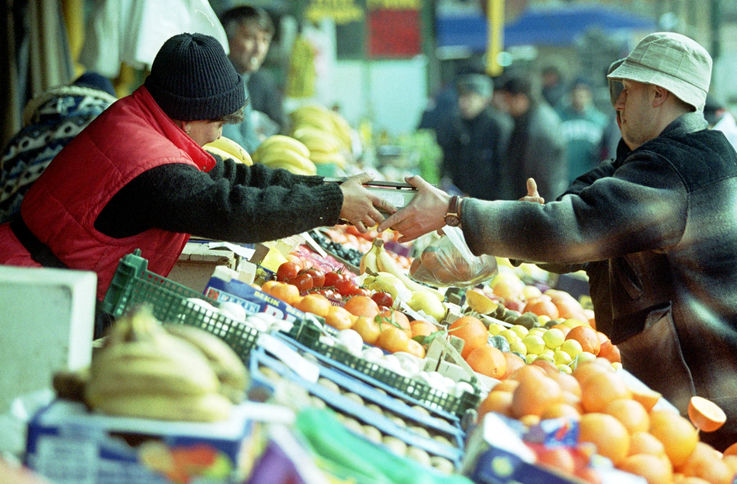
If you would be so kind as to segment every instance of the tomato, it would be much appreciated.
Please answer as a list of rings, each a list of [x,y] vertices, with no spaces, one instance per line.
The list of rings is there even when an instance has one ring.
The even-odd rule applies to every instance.
[[[286,282],[296,278],[300,270],[300,267],[297,263],[289,261],[283,263],[278,267],[276,276],[278,281]]]
[[[332,271],[328,272],[324,275],[324,281],[323,285],[329,287],[337,287],[338,283],[343,279],[343,274],[336,272]]]
[[[359,294],[360,289],[357,285],[352,279],[348,278],[344,278],[335,285],[336,289],[340,294],[344,296],[355,295]]]
[[[305,271],[311,275],[313,283],[313,288],[320,288],[324,286],[325,282],[325,274],[321,271],[314,268]]]
[[[295,285],[299,290],[300,294],[304,294],[308,291],[313,288],[313,283],[311,275],[307,273],[302,273],[297,275],[294,279],[290,280],[289,283]]]
[[[380,307],[383,306],[389,308],[393,307],[393,298],[389,293],[381,291],[374,293],[371,297]]]

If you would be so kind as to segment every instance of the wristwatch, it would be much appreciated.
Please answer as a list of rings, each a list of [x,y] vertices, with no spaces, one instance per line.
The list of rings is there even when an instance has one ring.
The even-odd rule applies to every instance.
[[[461,224],[461,204],[462,200],[460,196],[455,195],[450,198],[447,214],[446,212],[444,219],[446,225],[454,227],[459,227]]]

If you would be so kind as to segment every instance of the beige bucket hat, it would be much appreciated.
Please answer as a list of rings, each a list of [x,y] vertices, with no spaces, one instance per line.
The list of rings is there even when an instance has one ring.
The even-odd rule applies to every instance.
[[[712,59],[706,49],[689,37],[671,32],[656,32],[644,37],[618,67],[607,75],[607,79],[627,79],[656,85],[668,90],[684,102],[692,106],[698,111],[703,110],[711,79]]]

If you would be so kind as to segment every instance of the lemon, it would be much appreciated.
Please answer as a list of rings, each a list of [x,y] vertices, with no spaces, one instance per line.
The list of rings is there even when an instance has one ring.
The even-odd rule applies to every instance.
[[[553,350],[548,349],[544,349],[538,356],[538,359],[541,359],[554,363],[554,354]]]
[[[562,373],[571,374],[573,370],[572,369],[569,365],[563,364],[558,364],[557,367]]]
[[[581,351],[576,358],[576,365],[586,362],[596,360],[596,356],[593,354],[589,352],[583,351]]]
[[[505,338],[510,344],[511,345],[513,341],[519,340],[520,338],[517,333],[508,328],[503,330],[499,333],[499,336],[501,336]]]
[[[559,349],[554,351],[554,363],[559,366],[562,365],[566,366],[570,364],[573,360],[572,356],[568,353]]]
[[[539,354],[543,352],[546,348],[545,343],[542,337],[538,335],[533,334],[529,334],[522,339],[522,343],[526,346],[528,354]]]
[[[543,315],[545,314],[541,315],[538,315],[538,319],[539,323],[541,326],[546,324],[547,322],[551,320],[551,318],[547,315]]]
[[[578,319],[572,318],[568,318],[563,321],[562,324],[571,328],[578,326],[584,325],[588,325],[588,324]]]
[[[527,348],[524,344],[520,339],[518,339],[512,342],[509,342],[510,350],[510,351],[518,353],[524,356],[528,354]]]
[[[517,324],[514,324],[510,329],[514,332],[521,338],[525,337],[529,332],[529,331],[525,326]]]
[[[544,334],[547,329],[543,327],[532,327],[528,332],[528,334],[536,335],[540,335]]]
[[[569,354],[572,359],[576,358],[583,350],[581,344],[576,340],[572,339],[568,339],[563,342],[558,349]]]
[[[492,322],[489,326],[488,330],[491,335],[499,335],[506,327],[503,325],[499,323]]]
[[[546,330],[543,334],[542,337],[547,347],[553,349],[560,347],[565,340],[565,335],[560,329],[554,328]]]
[[[531,364],[532,363],[537,359],[538,355],[536,354],[528,353],[525,357],[525,361],[527,364]]]

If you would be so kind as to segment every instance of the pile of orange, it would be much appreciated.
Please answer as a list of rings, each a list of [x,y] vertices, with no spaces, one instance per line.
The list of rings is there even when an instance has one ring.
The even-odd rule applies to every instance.
[[[725,416],[719,408],[707,400],[694,397],[689,409],[690,420],[667,408],[653,408],[661,395],[651,390],[632,390],[606,359],[598,358],[593,361],[580,364],[570,376],[561,372],[553,365],[538,361],[512,372],[506,379],[495,386],[478,408],[479,418],[488,412],[497,412],[529,424],[534,424],[545,418],[566,417],[578,420],[581,441],[595,445],[598,453],[610,459],[617,468],[644,477],[649,484],[678,482],[728,484],[737,473],[737,443],[722,454],[699,439],[699,432],[715,430],[725,422]]]

